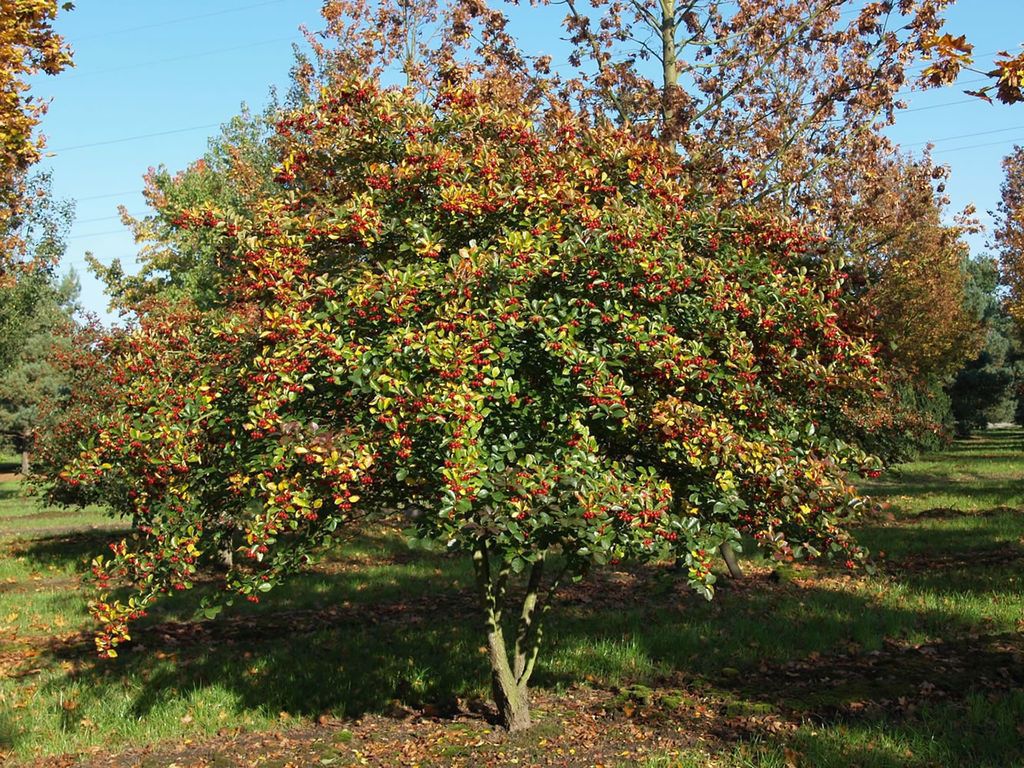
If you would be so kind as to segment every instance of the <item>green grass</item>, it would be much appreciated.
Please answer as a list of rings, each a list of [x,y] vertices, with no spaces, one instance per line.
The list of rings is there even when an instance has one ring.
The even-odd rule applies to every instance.
[[[554,612],[535,683],[557,701],[582,685],[626,692],[608,696],[609,706],[649,707],[662,727],[689,728],[677,718],[700,696],[726,720],[777,715],[796,726],[783,732],[757,731],[649,759],[648,766],[782,767],[796,759],[801,766],[1024,766],[1024,694],[999,684],[1000,669],[1017,667],[1024,608],[1024,433],[1006,430],[959,442],[952,450],[898,468],[866,489],[890,505],[888,516],[866,522],[859,536],[880,557],[878,574],[852,576],[834,568],[797,567],[781,582],[768,580],[764,562],[748,558],[749,579],[741,585],[725,584],[711,604],[687,594],[665,568],[605,574],[600,584],[573,588]],[[310,722],[325,712],[344,719],[392,712],[396,706],[419,708],[486,696],[487,669],[469,572],[464,561],[408,549],[394,532],[380,530],[336,547],[315,570],[274,591],[259,605],[232,608],[211,624],[190,625],[198,596],[189,592],[159,608],[136,632],[136,644],[112,663],[95,660],[86,637],[89,588],[77,579],[83,563],[117,534],[99,511],[43,510],[12,482],[0,484],[0,665],[0,748],[29,765],[40,755],[198,738],[228,729],[262,730]]]

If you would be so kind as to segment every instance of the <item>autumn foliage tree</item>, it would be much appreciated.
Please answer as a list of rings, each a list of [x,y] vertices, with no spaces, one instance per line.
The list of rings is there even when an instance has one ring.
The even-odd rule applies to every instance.
[[[995,244],[999,254],[1002,279],[1009,291],[1007,303],[1009,313],[1019,325],[1024,323],[1024,147],[1015,146],[1013,150],[1003,161],[1004,177],[1001,187],[1001,197],[997,212],[997,227],[995,231]]]
[[[27,77],[39,72],[56,74],[71,64],[70,54],[61,37],[54,33],[52,25],[58,11],[58,0],[1,0],[0,5],[0,288],[9,287],[15,277],[18,263],[24,255],[24,244],[19,234],[20,222],[34,201],[32,196],[26,194],[27,171],[39,160],[41,141],[35,130],[46,109],[46,102],[25,94],[28,90]],[[67,11],[73,5],[65,2],[62,7]]]
[[[929,156],[913,157],[892,149],[855,168],[830,170],[834,197],[846,202],[822,212],[821,220],[832,244],[849,262],[851,301],[845,322],[875,337],[882,378],[891,392],[888,398],[849,415],[858,426],[858,441],[889,460],[902,460],[924,447],[937,448],[949,432],[950,406],[944,390],[960,367],[978,353],[985,335],[984,324],[972,304],[969,287],[969,251],[964,235],[977,227],[969,210],[953,217],[944,192],[948,169],[935,165]]]
[[[1024,102],[1024,51],[1013,54],[1007,51],[998,52],[991,69],[979,69],[975,67],[974,45],[967,40],[966,35],[955,36],[950,33],[932,36],[925,42],[925,52],[931,63],[921,71],[920,80],[935,85],[948,85],[954,83],[963,70],[984,75],[990,82],[978,89],[966,91],[967,94],[981,98],[992,104],[995,100],[1008,105]]]
[[[746,533],[777,558],[837,556],[851,566],[862,555],[843,530],[859,501],[846,473],[876,470],[876,462],[836,436],[841,403],[880,396],[870,342],[843,329],[844,274],[821,240],[782,216],[722,201],[743,178],[723,172],[718,193],[695,186],[675,154],[661,143],[565,109],[548,109],[505,79],[453,78],[449,70],[428,101],[411,89],[384,89],[373,79],[340,78],[277,124],[283,143],[276,190],[238,215],[200,209],[183,212],[181,225],[215,235],[226,280],[224,306],[201,314],[186,302],[149,306],[108,358],[115,395],[88,445],[59,473],[58,484],[96,491],[134,522],[134,534],[93,565],[100,582],[133,584],[132,597],[97,599],[92,610],[105,627],[97,643],[108,656],[129,637],[127,624],[162,594],[192,587],[200,561],[240,535],[237,563],[224,575],[225,595],[255,599],[305,563],[337,530],[396,509],[404,511],[419,538],[471,558],[477,576],[496,704],[511,730],[529,725],[528,685],[538,657],[544,617],[561,582],[611,561],[679,559],[693,588],[711,598],[714,550]]]

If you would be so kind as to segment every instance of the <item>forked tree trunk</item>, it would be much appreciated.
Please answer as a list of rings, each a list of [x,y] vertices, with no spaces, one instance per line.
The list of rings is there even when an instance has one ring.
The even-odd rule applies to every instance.
[[[508,563],[492,563],[485,544],[480,541],[474,551],[474,567],[484,609],[488,656],[491,671],[492,693],[501,723],[510,732],[523,731],[531,726],[528,685],[533,672],[539,650],[542,633],[541,621],[564,571],[551,581],[542,603],[540,596],[544,570],[544,559],[543,555],[531,566],[529,578],[516,625],[515,640],[510,653],[502,623],[509,569]]]
[[[488,617],[488,650],[492,676],[492,693],[501,723],[510,732],[521,731],[530,728],[531,722],[527,686],[518,682],[509,663],[502,630],[499,625],[495,630],[493,621]]]
[[[744,578],[744,574],[736,556],[736,553],[728,541],[720,546],[720,552],[727,566],[731,577],[735,579],[740,579]]]

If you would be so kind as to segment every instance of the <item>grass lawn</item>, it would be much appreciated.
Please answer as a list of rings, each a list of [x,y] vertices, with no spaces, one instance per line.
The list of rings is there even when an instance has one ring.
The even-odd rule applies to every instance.
[[[810,565],[776,569],[756,558],[747,558],[745,580],[725,583],[712,604],[690,595],[667,569],[605,571],[567,590],[553,612],[535,685],[535,729],[512,738],[494,730],[485,717],[487,667],[469,570],[463,560],[409,550],[396,533],[383,529],[335,547],[315,569],[270,594],[261,605],[233,608],[214,621],[194,621],[195,595],[188,593],[152,612],[118,660],[101,662],[92,654],[86,605],[91,589],[79,580],[82,563],[117,535],[115,523],[96,511],[41,510],[8,474],[0,484],[0,750],[13,765],[209,766],[260,765],[501,765],[778,767],[1024,766],[1024,432],[1002,429],[959,442],[946,453],[901,466],[867,488],[886,508],[861,526],[860,539],[878,556],[879,570],[872,576]]]

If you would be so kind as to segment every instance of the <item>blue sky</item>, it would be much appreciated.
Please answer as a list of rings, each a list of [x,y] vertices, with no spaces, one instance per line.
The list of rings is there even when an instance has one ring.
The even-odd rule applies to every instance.
[[[63,267],[76,269],[83,283],[82,304],[89,310],[104,315],[106,300],[99,285],[84,270],[84,252],[91,251],[104,263],[118,257],[130,265],[135,246],[115,215],[119,203],[133,213],[142,213],[141,178],[147,168],[161,163],[176,171],[204,153],[207,139],[246,102],[255,109],[265,104],[270,86],[286,89],[292,59],[292,43],[301,41],[300,24],[318,30],[320,0],[147,0],[143,1],[79,0],[77,9],[61,17],[57,26],[74,48],[76,67],[56,77],[35,80],[35,93],[53,100],[43,125],[51,155],[43,164],[52,170],[56,195],[77,201],[76,218]],[[951,166],[953,173],[948,191],[956,209],[973,202],[982,215],[996,206],[1001,175],[1000,161],[1015,143],[1024,143],[1024,107],[991,106],[964,95],[959,87],[913,95],[890,135],[910,150],[920,151],[926,142],[935,141],[935,159]],[[979,55],[1003,49],[1018,50],[1024,40],[1024,0],[961,0],[950,12],[950,29],[967,34]],[[560,48],[557,32],[550,25],[534,23],[537,11],[525,5],[516,11],[515,25],[525,50],[547,53]],[[975,253],[983,253],[986,235],[971,239]],[[979,77],[968,73],[962,81]]]

